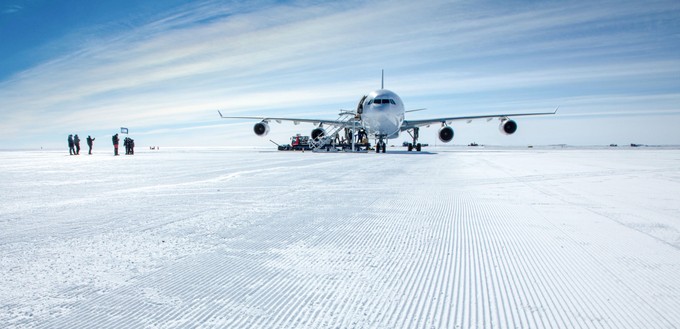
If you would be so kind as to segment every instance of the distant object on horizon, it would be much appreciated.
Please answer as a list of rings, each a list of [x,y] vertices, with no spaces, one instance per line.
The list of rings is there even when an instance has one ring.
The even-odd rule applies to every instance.
[[[613,147],[618,147],[618,145],[616,144],[611,144],[608,146]]]
[[[405,110],[404,104],[397,94],[389,90],[384,89],[384,72],[383,70],[381,88],[361,97],[355,111],[341,111],[337,120],[278,117],[225,116],[219,111],[220,118],[229,119],[256,119],[262,121],[255,124],[253,129],[257,136],[266,136],[269,131],[269,122],[291,121],[296,125],[301,122],[310,123],[318,126],[311,131],[311,142],[314,149],[318,149],[330,144],[340,130],[349,128],[353,134],[357,131],[365,133],[376,141],[376,153],[385,153],[388,139],[398,138],[400,132],[407,131],[412,138],[412,143],[408,143],[408,150],[421,151],[422,144],[418,143],[420,127],[428,127],[433,124],[441,124],[438,134],[440,141],[447,143],[453,139],[454,131],[449,125],[454,121],[467,120],[468,124],[474,119],[486,119],[490,121],[496,117],[500,122],[499,129],[503,134],[508,135],[515,133],[518,127],[517,123],[508,117],[514,116],[555,115],[559,107],[551,112],[457,116],[417,120],[405,120],[405,113],[419,111],[424,109]],[[324,125],[334,127],[327,132]]]

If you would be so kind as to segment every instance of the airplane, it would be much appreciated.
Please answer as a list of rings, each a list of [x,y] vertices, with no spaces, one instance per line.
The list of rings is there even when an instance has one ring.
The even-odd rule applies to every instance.
[[[441,124],[438,134],[439,140],[447,144],[454,138],[454,131],[450,124],[454,121],[465,120],[469,122],[474,119],[486,119],[490,121],[495,118],[500,120],[499,131],[504,134],[509,135],[516,133],[518,126],[509,116],[521,116],[552,115],[556,114],[559,106],[552,112],[456,116],[426,119],[406,120],[405,113],[420,111],[424,109],[406,110],[403,102],[397,94],[384,88],[384,72],[383,70],[381,85],[381,89],[373,91],[361,98],[355,111],[347,111],[340,114],[353,114],[352,120],[338,120],[272,117],[238,116],[225,116],[218,110],[220,117],[226,119],[253,119],[262,121],[255,124],[253,128],[255,134],[262,137],[266,136],[269,131],[269,122],[274,121],[280,123],[284,121],[292,122],[297,125],[301,122],[314,124],[316,128],[311,131],[311,138],[316,141],[327,135],[324,125],[340,128],[362,129],[369,137],[373,137],[376,142],[375,153],[386,153],[387,140],[398,138],[400,132],[408,132],[412,138],[412,143],[408,143],[408,151],[421,151],[422,145],[418,143],[419,135],[419,129],[424,126],[428,127],[433,124]]]

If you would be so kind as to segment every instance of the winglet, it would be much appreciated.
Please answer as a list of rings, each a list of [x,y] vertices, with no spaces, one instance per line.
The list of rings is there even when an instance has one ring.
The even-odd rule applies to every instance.
[[[218,109],[218,114],[219,112],[220,117],[224,118],[224,117]]]
[[[556,114],[560,106],[558,105],[554,111],[553,114]]]

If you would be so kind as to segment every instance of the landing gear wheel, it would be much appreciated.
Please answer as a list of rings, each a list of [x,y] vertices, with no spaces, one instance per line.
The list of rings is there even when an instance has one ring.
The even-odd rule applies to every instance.
[[[380,153],[381,143],[377,142],[379,143],[376,143],[376,146],[375,150],[376,148],[376,153]]]
[[[413,145],[414,144],[410,143],[408,145],[408,152],[411,152],[413,149]]]
[[[423,146],[419,143],[418,143],[415,148],[416,148],[417,151],[420,152],[422,147]]]
[[[386,153],[386,144],[384,141],[382,144],[382,153]]]

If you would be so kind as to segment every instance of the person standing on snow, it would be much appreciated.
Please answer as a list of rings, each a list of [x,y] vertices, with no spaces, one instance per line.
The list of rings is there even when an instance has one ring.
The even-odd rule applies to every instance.
[[[76,153],[74,154],[79,155],[80,147],[80,140],[77,134],[75,134],[74,139],[75,149]]]
[[[114,155],[117,156],[118,156],[118,149],[119,141],[118,134],[116,134],[112,136],[112,141],[114,148]]]
[[[70,155],[74,155],[75,153],[74,144],[73,135],[69,135],[68,137],[69,153]]]
[[[93,140],[94,142],[95,138],[91,138],[91,137],[89,134],[86,140],[89,148],[89,150],[88,154],[90,155],[93,153],[91,153],[93,145]]]

